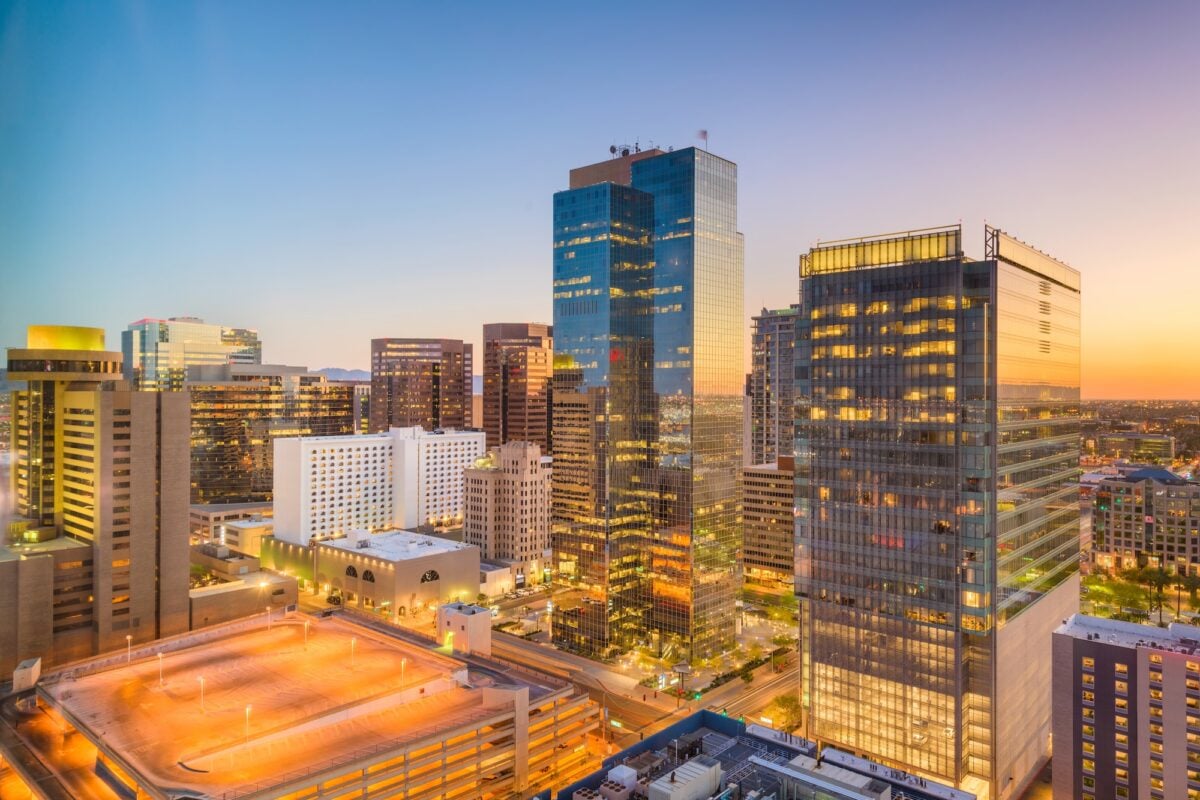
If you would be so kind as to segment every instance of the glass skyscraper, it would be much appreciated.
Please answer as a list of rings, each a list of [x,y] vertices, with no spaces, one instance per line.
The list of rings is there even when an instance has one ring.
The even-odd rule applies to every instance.
[[[125,376],[135,389],[159,391],[178,391],[182,389],[190,366],[220,366],[230,364],[261,364],[262,356],[261,343],[255,330],[224,327],[191,317],[175,317],[164,320],[147,318],[131,323],[121,336]]]
[[[757,465],[773,463],[781,456],[791,456],[794,442],[793,421],[795,322],[800,310],[799,305],[793,305],[785,309],[769,310],[765,308],[753,320],[751,352],[752,364],[749,380],[748,401],[750,405],[750,441],[747,446],[751,453],[750,464]]]
[[[692,148],[628,156],[631,187],[611,182],[577,186],[555,195],[554,551],[560,581],[588,590],[588,602],[559,610],[554,633],[559,643],[596,653],[647,645],[666,657],[685,659],[721,652],[733,643],[741,532],[738,478],[742,460],[743,246],[736,224],[736,165],[704,151]]]
[[[1016,793],[1046,756],[1050,726],[1050,633],[1077,608],[1079,543],[1079,360],[1080,280],[1077,272],[993,228],[986,228],[984,260],[964,256],[959,226],[826,244],[801,259],[802,307],[796,333],[796,475],[797,593],[801,596],[802,684],[808,735],[898,766],[948,780],[983,797],[1006,798]]]

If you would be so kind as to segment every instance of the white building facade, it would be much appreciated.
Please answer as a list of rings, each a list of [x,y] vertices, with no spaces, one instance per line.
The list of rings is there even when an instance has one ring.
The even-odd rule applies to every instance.
[[[296,544],[345,536],[352,530],[378,531],[395,528],[455,528],[463,523],[463,470],[485,453],[485,433],[454,430],[431,432],[418,428],[393,428],[386,433],[342,436],[282,438],[275,441],[274,501],[276,538]]]

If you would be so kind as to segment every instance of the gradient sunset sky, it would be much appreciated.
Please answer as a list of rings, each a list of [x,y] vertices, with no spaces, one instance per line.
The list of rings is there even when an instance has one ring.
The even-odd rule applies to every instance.
[[[964,222],[969,254],[981,256],[984,220],[1069,263],[1084,274],[1084,397],[1200,398],[1200,258],[1195,237],[1200,231],[1200,3],[646,3],[638,4],[514,3],[0,2],[0,346],[23,346],[26,324],[101,325],[119,350],[119,331],[136,318],[188,315],[261,331],[267,362],[367,368],[370,338],[381,336],[479,337],[485,321],[551,321],[551,200],[572,167],[604,159],[611,143],[689,147],[702,127],[710,131],[709,150],[739,163],[739,224],[746,237],[746,315],[796,302],[798,253],[823,240]]]

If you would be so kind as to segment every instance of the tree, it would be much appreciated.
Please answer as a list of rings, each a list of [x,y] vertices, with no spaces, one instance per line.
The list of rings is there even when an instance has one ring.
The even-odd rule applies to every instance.
[[[1159,615],[1159,627],[1163,626],[1163,589],[1172,582],[1172,576],[1161,566],[1156,567],[1144,567],[1126,570],[1121,573],[1120,578],[1147,587],[1149,599],[1148,609],[1151,613],[1157,608]]]
[[[752,670],[743,670],[740,674],[741,678],[748,687],[754,680],[754,676]]]
[[[773,705],[777,712],[772,717],[778,721],[778,728],[783,731],[790,732],[799,726],[802,721],[802,706],[798,696],[794,693],[784,693],[774,699]]]

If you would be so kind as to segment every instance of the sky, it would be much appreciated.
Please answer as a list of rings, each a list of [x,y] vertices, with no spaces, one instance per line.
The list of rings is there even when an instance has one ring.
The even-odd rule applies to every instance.
[[[1083,391],[1086,398],[1200,398],[1200,255],[1193,239],[1200,221],[1200,2],[622,3],[18,2],[0,0],[0,346],[22,346],[28,323],[103,326],[114,350],[127,323],[145,317],[190,316],[260,331],[266,362],[366,369],[372,336],[479,338],[486,321],[551,321],[551,195],[566,187],[569,168],[605,159],[612,143],[688,147],[707,128],[710,150],[739,164],[739,224],[746,241],[746,315],[796,302],[798,255],[818,241],[963,222],[968,254],[981,256],[985,220],[1079,269],[1083,277]]]

